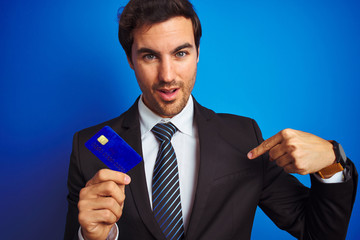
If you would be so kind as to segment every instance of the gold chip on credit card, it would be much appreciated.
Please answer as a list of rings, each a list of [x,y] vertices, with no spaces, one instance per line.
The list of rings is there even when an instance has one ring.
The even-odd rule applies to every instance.
[[[96,140],[103,145],[105,145],[109,140],[103,135],[102,135]]]

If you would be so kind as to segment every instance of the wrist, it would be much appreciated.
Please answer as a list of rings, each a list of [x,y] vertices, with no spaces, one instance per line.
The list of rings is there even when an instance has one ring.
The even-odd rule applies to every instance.
[[[336,173],[344,170],[345,166],[346,156],[344,151],[341,145],[335,141],[331,140],[329,142],[333,145],[333,149],[335,157],[335,158],[334,162],[330,165],[324,168],[317,172],[317,173],[321,178],[326,179],[331,177]]]

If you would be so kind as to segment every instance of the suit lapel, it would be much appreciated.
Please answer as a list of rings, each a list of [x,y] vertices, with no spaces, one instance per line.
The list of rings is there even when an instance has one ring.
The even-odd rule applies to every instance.
[[[142,220],[147,227],[150,232],[154,235],[156,239],[161,239],[166,240],[155,218],[151,209],[146,182],[146,179],[144,169],[144,162],[142,161],[127,173],[131,178],[131,182],[129,186],[132,195],[139,214]],[[134,105],[129,109],[125,116],[122,126],[118,126],[118,129],[115,129],[124,140],[138,153],[142,156],[142,149],[140,127],[138,109],[138,99]]]
[[[217,158],[218,151],[217,150],[218,146],[214,140],[219,138],[214,121],[212,121],[211,115],[213,115],[211,111],[205,109],[197,103],[194,98],[195,111],[194,115],[198,130],[199,135],[200,151],[200,163],[198,175],[198,180],[196,188],[196,193],[187,231],[185,235],[187,239],[194,239],[194,235],[197,231],[197,226],[200,221],[204,221],[204,219],[201,219],[202,214],[205,210],[205,203],[206,203],[210,193],[210,188],[214,171],[215,171],[214,162]]]

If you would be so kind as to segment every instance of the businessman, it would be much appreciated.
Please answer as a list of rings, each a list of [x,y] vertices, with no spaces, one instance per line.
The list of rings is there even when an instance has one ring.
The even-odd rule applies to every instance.
[[[68,177],[68,210],[65,239],[250,239],[252,225],[257,205],[261,208],[277,226],[299,239],[345,239],[356,191],[357,173],[353,164],[346,156],[340,144],[335,141],[327,141],[312,134],[286,128],[264,142],[255,120],[228,114],[218,114],[200,105],[191,94],[195,81],[200,52],[201,24],[189,0],[131,0],[122,11],[119,22],[119,40],[126,53],[129,65],[133,69],[142,93],[129,110],[116,118],[75,133]],[[110,170],[85,147],[84,143],[106,125],[111,127],[143,157],[143,161],[126,174]],[[311,178],[311,189],[305,187],[289,173],[309,174]]]

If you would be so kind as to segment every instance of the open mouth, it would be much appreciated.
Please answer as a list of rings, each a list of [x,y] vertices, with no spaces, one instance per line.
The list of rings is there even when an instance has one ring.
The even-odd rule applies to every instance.
[[[158,90],[161,92],[165,94],[170,94],[175,92],[176,90],[177,92],[177,89],[173,89],[171,90]]]
[[[162,100],[167,101],[172,101],[176,99],[176,96],[178,92],[179,88],[175,88],[173,89],[158,89],[158,93],[159,93]]]

